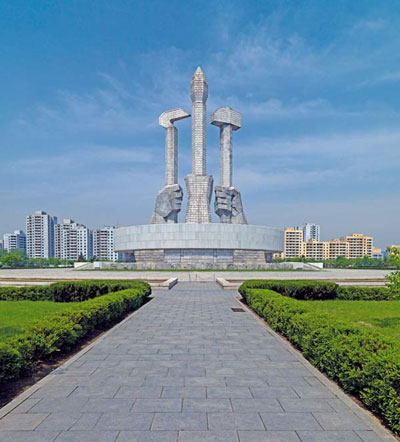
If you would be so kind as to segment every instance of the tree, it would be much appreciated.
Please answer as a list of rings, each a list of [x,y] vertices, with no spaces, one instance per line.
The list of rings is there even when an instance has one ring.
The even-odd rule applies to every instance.
[[[390,257],[392,263],[396,268],[398,270],[386,276],[387,281],[388,281],[386,285],[388,286],[391,291],[400,291],[400,253],[398,248],[394,247],[390,248],[388,248],[389,257]]]

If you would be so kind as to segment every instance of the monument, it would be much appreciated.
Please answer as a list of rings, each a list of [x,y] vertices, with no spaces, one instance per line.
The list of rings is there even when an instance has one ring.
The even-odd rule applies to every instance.
[[[178,181],[178,130],[173,123],[191,116],[189,113],[180,108],[163,112],[159,118],[159,123],[165,130],[165,185],[157,195],[154,212],[149,225],[121,227],[115,231],[115,251],[124,253],[129,256],[135,268],[264,268],[272,258],[272,253],[283,251],[283,232],[279,229],[263,226],[249,225],[245,216],[240,192],[233,185],[232,180],[233,132],[241,128],[241,113],[228,107],[220,107],[211,116],[211,124],[218,127],[220,131],[220,175],[219,184],[215,188],[214,208],[220,222],[213,224],[210,209],[213,184],[213,177],[207,174],[207,143],[206,132],[208,85],[202,69],[198,66],[191,80],[190,87],[190,96],[192,104],[192,173],[185,177],[188,198],[184,223],[178,223],[178,215],[181,210],[183,191]]]

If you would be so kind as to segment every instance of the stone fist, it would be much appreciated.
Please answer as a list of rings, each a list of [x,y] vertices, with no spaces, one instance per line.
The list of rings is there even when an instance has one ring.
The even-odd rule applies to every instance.
[[[182,187],[178,184],[174,184],[172,185],[166,186],[158,193],[154,212],[152,220],[152,224],[169,223],[177,223],[177,214],[180,212],[182,203],[183,195]]]
[[[215,213],[219,216],[222,223],[247,224],[247,221],[244,214],[243,209],[240,192],[233,187],[228,187],[216,186],[215,192],[216,196],[215,201]]]

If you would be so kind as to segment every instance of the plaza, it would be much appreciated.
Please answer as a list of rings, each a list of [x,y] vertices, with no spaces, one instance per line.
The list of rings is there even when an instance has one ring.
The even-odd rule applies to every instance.
[[[170,291],[155,291],[153,300],[134,313],[10,403],[0,411],[0,441],[5,442],[69,442],[73,441],[100,442],[143,442],[148,441],[183,442],[379,442],[396,440],[378,422],[312,366],[294,349],[236,300],[236,293],[222,291],[215,282],[203,283],[180,283]]]

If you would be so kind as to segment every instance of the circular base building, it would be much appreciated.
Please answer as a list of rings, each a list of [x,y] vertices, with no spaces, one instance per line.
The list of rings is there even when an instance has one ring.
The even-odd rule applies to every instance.
[[[136,268],[156,268],[219,269],[237,268],[250,269],[264,268],[268,262],[271,262],[273,253],[281,251],[283,247],[283,232],[279,229],[263,226],[240,224],[211,223],[193,224],[186,223],[178,224],[172,223],[168,224],[153,224],[123,227],[115,230],[115,251],[124,253],[128,261],[135,263]]]

